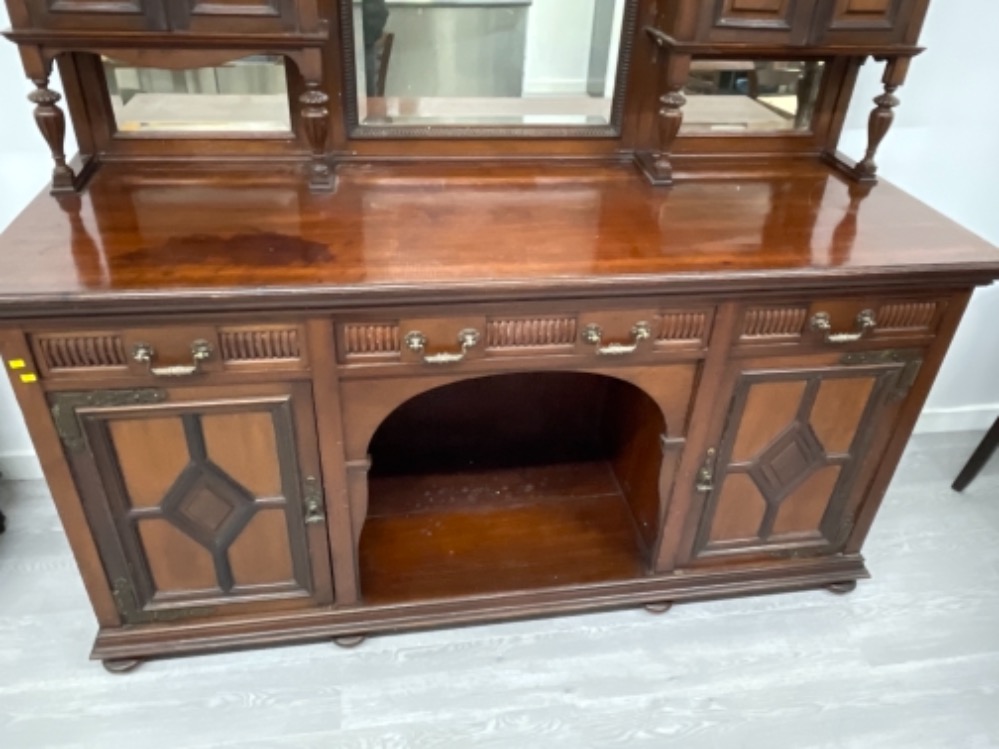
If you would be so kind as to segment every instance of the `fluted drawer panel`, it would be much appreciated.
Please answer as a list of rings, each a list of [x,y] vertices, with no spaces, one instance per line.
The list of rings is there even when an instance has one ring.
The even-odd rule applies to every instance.
[[[69,333],[54,335],[40,335],[35,337],[36,350],[41,361],[42,367],[52,373],[67,372],[75,370],[98,369],[110,370],[127,368],[127,361],[124,346],[120,335],[116,333]]]
[[[300,339],[302,334],[297,326],[266,327],[256,326],[220,328],[219,332],[219,343],[223,360],[228,363],[259,363],[297,361],[302,358]]]
[[[778,339],[801,338],[808,314],[808,307],[800,307],[751,308],[746,314],[740,340],[760,341],[770,339]]]
[[[661,317],[657,338],[659,342],[667,344],[685,343],[685,344],[705,342],[709,330],[710,312],[703,311],[681,311],[664,313]]]
[[[487,348],[494,349],[573,347],[577,337],[577,321],[575,316],[551,316],[514,319],[490,319],[487,324]]]
[[[350,323],[342,326],[342,352],[347,359],[358,358],[381,357],[399,358],[400,350],[400,329],[398,323],[392,322],[382,323]]]
[[[880,309],[877,316],[879,330],[906,331],[927,331],[933,329],[939,305],[935,300],[926,302],[909,302],[885,304]]]

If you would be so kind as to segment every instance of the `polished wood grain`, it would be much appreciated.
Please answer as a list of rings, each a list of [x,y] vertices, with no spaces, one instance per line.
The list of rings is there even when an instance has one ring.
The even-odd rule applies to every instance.
[[[762,287],[854,286],[944,281],[984,283],[999,272],[999,251],[888,184],[859,197],[849,183],[825,167],[802,164],[786,176],[699,182],[668,193],[644,185],[625,167],[536,168],[356,167],[342,169],[336,195],[311,195],[295,175],[247,172],[190,179],[168,173],[137,174],[133,169],[105,167],[85,195],[61,200],[41,195],[9,228],[0,243],[0,260],[20,270],[0,278],[0,314],[7,317],[57,311],[59,300],[72,296],[74,310],[149,310],[168,301],[171,309],[217,309],[265,303],[293,307],[414,299],[461,298],[474,290],[481,297],[592,293]],[[769,242],[768,216],[784,216],[780,245]],[[845,220],[851,224],[849,233],[835,231]]]
[[[575,584],[631,579],[641,574],[644,564],[635,522],[609,463],[603,461],[490,472],[473,471],[371,480],[370,517],[362,534],[359,553],[364,600],[370,603],[431,600],[539,588],[560,588]]]

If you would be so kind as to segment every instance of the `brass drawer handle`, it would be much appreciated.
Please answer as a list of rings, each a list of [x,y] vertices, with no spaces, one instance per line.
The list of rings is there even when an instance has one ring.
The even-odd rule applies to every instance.
[[[859,341],[876,328],[877,324],[875,314],[872,310],[868,309],[859,313],[855,322],[857,330],[852,333],[832,333],[832,327],[830,315],[825,312],[818,312],[811,319],[811,329],[824,333],[825,343],[838,344],[845,344]]]
[[[632,343],[628,344],[614,343],[602,345],[603,330],[597,323],[591,323],[584,328],[582,335],[584,341],[597,347],[596,354],[602,356],[619,356],[628,355],[636,352],[642,342],[651,338],[652,333],[650,324],[643,321],[635,324],[631,331]]]
[[[210,359],[213,353],[213,346],[207,340],[197,339],[191,345],[192,365],[180,365],[161,367],[152,366],[155,355],[155,349],[148,343],[138,343],[134,346],[132,355],[133,361],[146,364],[150,373],[157,377],[181,377],[193,375],[199,373],[201,364]]]
[[[428,364],[439,365],[458,363],[464,360],[470,349],[474,348],[480,341],[480,333],[474,329],[468,328],[461,330],[458,334],[458,342],[461,347],[460,352],[453,353],[443,352],[431,355],[423,355],[423,361]],[[411,351],[422,354],[428,343],[428,339],[421,331],[411,331],[405,337],[404,341],[407,348]]]

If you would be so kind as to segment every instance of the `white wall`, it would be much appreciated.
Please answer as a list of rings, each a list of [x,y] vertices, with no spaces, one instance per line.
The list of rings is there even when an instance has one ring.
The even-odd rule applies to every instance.
[[[0,188],[0,229],[4,228],[17,214],[45,185],[48,178],[46,146],[34,126],[32,108],[26,97],[34,86],[24,78],[16,46],[0,38],[0,113]],[[6,377],[0,377],[0,475],[14,479],[40,477],[41,473],[22,419]],[[0,2],[0,27],[7,28],[8,21],[4,4]],[[0,269],[4,273],[16,273],[18,269],[8,267]]]
[[[914,63],[909,85],[903,88],[896,126],[882,148],[880,162],[883,175],[999,246],[999,95],[994,95],[994,72],[988,56],[969,57],[969,49],[992,49],[994,29],[999,28],[999,4],[993,0],[934,0],[923,39],[929,50]],[[978,291],[919,425],[923,431],[986,427],[999,411],[999,288]],[[26,95],[32,87],[24,79],[14,45],[0,40],[0,196],[0,227],[5,226],[45,184],[50,166],[47,149],[35,129]],[[0,471],[13,479],[41,475],[6,378],[0,378]],[[863,134],[870,101],[879,91],[880,66],[870,64],[863,74],[844,141],[845,149],[856,155],[863,150]],[[0,3],[0,26],[7,26],[6,12]],[[71,134],[67,139],[67,152],[74,151]],[[1,272],[16,273],[16,268],[4,268]],[[966,18],[976,18],[976,24],[966,24]]]
[[[880,174],[999,247],[999,95],[995,94],[995,68],[987,55],[974,55],[973,50],[991,50],[999,23],[999,3],[994,0],[933,0],[921,42],[928,50],[913,62],[908,83],[897,93],[902,102],[893,128],[880,150]],[[999,285],[977,291],[918,426],[919,431],[943,431],[987,428],[999,413]],[[848,120],[842,148],[855,157],[863,153],[870,100],[881,91],[882,66],[869,63],[864,69]]]

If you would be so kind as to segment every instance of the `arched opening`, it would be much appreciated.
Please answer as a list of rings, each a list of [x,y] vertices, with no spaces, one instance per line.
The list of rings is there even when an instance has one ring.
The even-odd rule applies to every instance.
[[[465,380],[428,391],[402,404],[383,421],[371,440],[368,512],[359,545],[362,592],[369,604],[549,588],[633,578],[645,571],[658,531],[664,416],[655,401],[633,384],[603,375],[573,372],[503,374]]]

